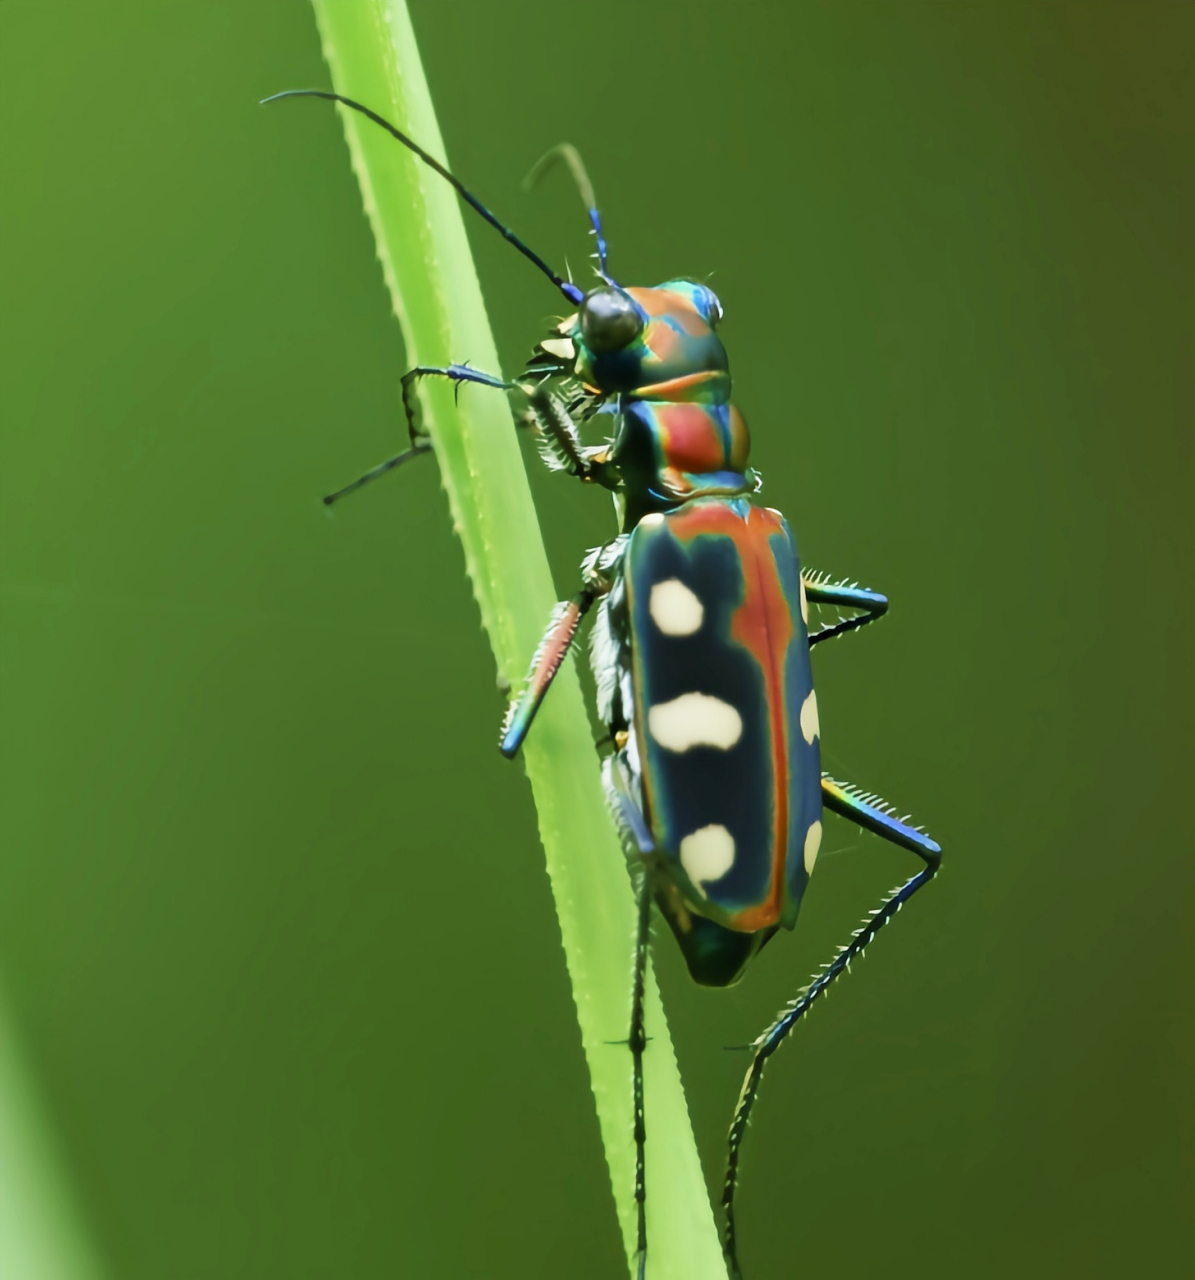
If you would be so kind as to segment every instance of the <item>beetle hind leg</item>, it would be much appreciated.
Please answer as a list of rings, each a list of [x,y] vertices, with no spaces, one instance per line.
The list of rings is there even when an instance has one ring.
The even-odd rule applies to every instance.
[[[745,1076],[728,1135],[728,1155],[722,1199],[725,1216],[725,1253],[732,1278],[742,1280],[737,1258],[735,1203],[741,1148],[766,1063],[812,1005],[850,965],[906,902],[937,874],[942,850],[927,834],[894,817],[889,808],[881,799],[823,775],[821,785],[823,806],[884,839],[916,854],[924,864],[921,870],[891,892],[878,909],[872,911],[848,941],[753,1043],[754,1056]]]
[[[633,967],[630,1031],[626,1042],[631,1049],[633,1070],[633,1131],[636,1153],[636,1165],[634,1194],[637,1218],[636,1268],[637,1280],[645,1280],[647,1250],[646,1211],[646,1139],[643,1062],[647,1041],[645,1022],[646,973],[650,941],[651,906],[654,890],[655,845],[644,814],[632,793],[624,751],[619,751],[607,757],[603,763],[603,782],[624,846],[630,856],[636,896],[636,928]]]
[[[636,888],[637,916],[633,971],[631,1024],[628,1040],[633,1062],[633,1133],[636,1150],[636,1166],[634,1194],[637,1218],[637,1280],[644,1280],[647,1254],[645,1157],[646,1139],[643,1071],[643,1060],[647,1042],[645,1030],[645,1004],[646,970],[649,945],[653,878],[651,863],[645,859],[639,871]]]
[[[851,784],[837,781],[823,773],[821,783],[823,806],[854,823],[858,826],[920,856],[935,873],[941,854],[940,846],[921,830],[894,816],[893,808],[879,797],[862,791]]]

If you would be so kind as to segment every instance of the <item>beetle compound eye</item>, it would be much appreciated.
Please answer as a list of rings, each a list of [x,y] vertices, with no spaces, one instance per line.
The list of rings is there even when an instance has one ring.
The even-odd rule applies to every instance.
[[[581,329],[586,346],[594,353],[610,353],[625,348],[640,334],[643,324],[641,316],[631,299],[622,291],[612,288],[596,289],[585,297],[581,312]]]

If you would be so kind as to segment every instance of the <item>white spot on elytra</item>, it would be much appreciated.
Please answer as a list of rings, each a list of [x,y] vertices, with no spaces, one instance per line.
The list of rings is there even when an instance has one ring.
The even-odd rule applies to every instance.
[[[664,523],[664,515],[659,512],[654,512],[643,516],[639,522],[639,526],[650,528],[658,527]]]
[[[807,743],[812,744],[814,738],[820,736],[820,727],[816,693],[812,689],[803,704],[800,713],[800,725],[802,733]]]
[[[735,854],[735,842],[727,828],[719,824],[712,824],[692,832],[681,840],[679,850],[681,864],[692,883],[703,897],[708,896],[703,884],[719,879],[733,866]]]
[[[727,750],[738,742],[742,734],[742,718],[734,707],[718,698],[692,691],[666,703],[656,704],[648,710],[648,726],[652,737],[667,750],[682,753],[694,747],[705,745]]]
[[[799,587],[800,609],[803,621],[807,626],[809,617],[808,604],[805,583],[802,576],[799,582]]]
[[[822,825],[820,820],[815,820],[808,829],[804,844],[804,865],[807,875],[811,875],[815,865],[820,848],[822,837]]]
[[[679,579],[673,578],[657,583],[652,587],[649,603],[651,617],[660,631],[667,635],[676,636],[690,635],[701,629],[704,613],[704,608],[699,598]]]

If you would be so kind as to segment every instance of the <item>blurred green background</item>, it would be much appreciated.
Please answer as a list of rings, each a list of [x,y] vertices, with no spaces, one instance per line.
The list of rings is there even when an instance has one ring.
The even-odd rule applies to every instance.
[[[396,449],[403,356],[335,115],[309,103],[258,109],[269,91],[327,84],[310,11],[301,3],[47,5],[26,0],[3,6],[3,717],[0,983],[9,1132],[39,1126],[102,1274],[112,1277],[614,1277],[624,1267],[528,791],[493,747],[503,704],[431,461],[325,512],[318,497]],[[526,198],[519,180],[543,149],[566,137],[583,147],[606,213],[614,270],[628,282],[707,274],[728,309],[724,331],[770,502],[786,511],[810,564],[857,577],[894,598],[883,625],[816,655],[828,766],[910,808],[946,846],[946,870],[777,1058],[748,1141],[741,1218],[747,1276],[1112,1277],[1156,1271],[1190,1255],[1190,782],[1192,5],[1176,3],[486,4],[411,0],[453,167],[553,262],[585,269],[585,217],[562,176]],[[691,988],[666,936],[657,951],[700,1145],[714,1179],[744,1059],[722,1048],[750,1039],[906,868],[899,855],[835,824],[800,924],[729,994]],[[490,230],[469,223],[505,367],[516,369],[559,300]],[[558,584],[571,591],[580,551],[611,533],[609,504],[532,474]],[[8,1198],[37,1194],[29,1145],[0,1143]],[[4,1280],[50,1280],[50,1264],[16,1265]]]

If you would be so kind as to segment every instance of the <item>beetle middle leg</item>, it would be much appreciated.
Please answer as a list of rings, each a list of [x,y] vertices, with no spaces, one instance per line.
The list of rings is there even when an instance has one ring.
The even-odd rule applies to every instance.
[[[570,600],[556,606],[544,635],[533,657],[524,692],[510,704],[501,730],[500,751],[508,758],[514,758],[525,739],[533,721],[575,638],[581,621],[597,599],[609,592],[626,540],[620,537],[591,551],[582,564],[582,590]]]
[[[516,755],[547,692],[567,655],[581,622],[596,598],[596,592],[585,587],[572,599],[557,606],[532,661],[526,689],[518,701],[512,701],[503,724],[499,749],[508,760]]]
[[[732,1278],[739,1280],[734,1205],[741,1148],[766,1063],[810,1007],[862,952],[873,938],[918,890],[934,878],[939,868],[941,851],[936,842],[920,831],[896,819],[881,800],[823,775],[821,784],[823,807],[921,858],[924,866],[918,873],[892,891],[879,908],[872,912],[847,943],[753,1043],[754,1055],[746,1074],[729,1131],[727,1164],[722,1200],[726,1216],[725,1251]]]
[[[882,617],[889,607],[888,599],[883,595],[846,582],[833,583],[818,575],[802,575],[802,589],[807,602],[860,610],[854,616],[836,621],[810,634],[808,641],[810,647],[824,640],[857,630]]]

